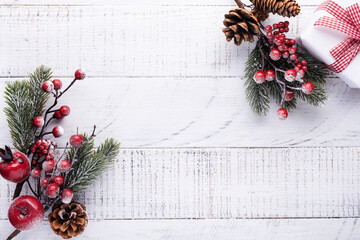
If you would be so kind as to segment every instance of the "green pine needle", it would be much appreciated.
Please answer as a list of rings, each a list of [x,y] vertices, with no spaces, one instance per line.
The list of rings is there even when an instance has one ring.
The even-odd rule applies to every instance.
[[[49,94],[42,91],[41,86],[43,82],[51,79],[51,69],[41,66],[36,69],[34,73],[30,75],[30,80],[17,81],[8,83],[5,89],[5,101],[7,105],[4,109],[13,142],[14,147],[25,154],[28,151],[32,143],[36,129],[33,125],[33,119],[37,116],[41,116],[43,113],[45,104],[48,99]]]
[[[65,186],[71,188],[73,192],[79,192],[85,190],[89,186],[104,172],[113,165],[119,152],[120,144],[115,140],[111,138],[106,140],[101,144],[97,150],[94,150],[94,142],[92,138],[89,142],[87,136],[83,135],[85,143],[79,148],[77,153],[75,148],[71,148],[67,156],[70,161],[74,161],[75,157],[77,159],[74,163],[71,171],[67,174]]]

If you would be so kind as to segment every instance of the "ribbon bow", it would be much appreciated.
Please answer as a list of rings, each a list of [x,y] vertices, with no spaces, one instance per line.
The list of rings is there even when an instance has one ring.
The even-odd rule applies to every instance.
[[[320,10],[324,10],[329,13],[336,18],[332,18],[327,16],[322,17],[315,22],[314,26],[321,26],[329,28],[347,34],[348,38],[339,44],[334,47],[330,50],[331,55],[337,60],[328,67],[335,72],[338,73],[342,72],[350,63],[360,50],[360,8],[358,3],[354,4],[350,6],[345,9],[340,6],[336,3],[330,0],[322,3],[316,11]]]

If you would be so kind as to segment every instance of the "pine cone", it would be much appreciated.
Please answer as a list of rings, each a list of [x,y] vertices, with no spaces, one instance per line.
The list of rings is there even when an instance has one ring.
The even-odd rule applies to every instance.
[[[258,10],[271,12],[275,14],[278,14],[284,17],[292,17],[298,15],[300,11],[300,7],[296,2],[295,0],[250,0]]]
[[[265,21],[269,16],[269,12],[267,11],[259,10],[256,8],[254,8],[251,12],[258,20],[260,22]]]
[[[226,39],[229,43],[234,37],[234,43],[239,46],[243,41],[247,41],[252,42],[254,41],[254,36],[260,34],[260,26],[259,22],[255,16],[249,11],[243,8],[238,8],[234,10],[230,10],[229,14],[225,14],[225,19],[223,22],[226,27],[221,30],[225,33]]]
[[[84,230],[87,225],[88,221],[86,211],[86,207],[82,204],[74,201],[69,204],[65,204],[59,203],[54,205],[52,211],[48,217],[49,222],[52,229],[55,233],[65,239],[69,239],[76,236],[80,235]]]

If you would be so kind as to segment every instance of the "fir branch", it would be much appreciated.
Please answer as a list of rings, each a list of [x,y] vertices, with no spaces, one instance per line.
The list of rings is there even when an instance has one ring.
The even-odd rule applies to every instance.
[[[35,132],[35,128],[33,125],[33,120],[36,116],[40,116],[43,112],[43,109],[49,94],[43,92],[40,85],[51,78],[51,69],[41,66],[35,70],[35,72],[30,76],[30,80],[17,81],[8,83],[5,89],[5,96],[7,107],[4,108],[5,115],[7,116],[7,120],[14,147],[25,154],[31,146]]]
[[[111,138],[106,140],[101,144],[97,150],[90,150],[93,146],[93,142],[92,138],[87,144],[86,139],[82,149],[79,148],[77,153],[75,149],[70,150],[73,152],[68,157],[77,157],[77,160],[72,167],[72,169],[67,175],[65,184],[66,188],[71,188],[73,192],[79,192],[86,189],[89,186],[105,171],[112,166],[119,152],[120,144],[115,140]]]

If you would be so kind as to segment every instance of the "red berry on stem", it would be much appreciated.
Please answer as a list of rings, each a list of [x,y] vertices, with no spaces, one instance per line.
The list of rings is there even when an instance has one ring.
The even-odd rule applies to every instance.
[[[307,65],[307,61],[306,60],[302,60],[301,63],[304,67],[305,66]]]
[[[55,116],[53,117],[59,120],[63,119],[64,117],[60,112],[58,109],[57,111],[55,111],[53,116]]]
[[[28,195],[24,195],[17,198],[12,202],[8,211],[8,217],[11,224],[17,229],[23,231],[29,230],[38,226],[43,221],[44,217],[44,210],[43,206],[40,201],[36,198],[32,196]]]
[[[291,53],[290,58],[292,61],[298,60],[297,55],[298,54],[292,54]]]
[[[297,72],[293,69],[288,69],[287,71],[286,69],[285,75],[285,79],[290,82],[294,81],[296,78]]]
[[[42,90],[46,92],[50,92],[54,90],[54,86],[52,82],[50,81],[45,81],[42,85]]]
[[[40,186],[44,188],[48,185],[48,179],[47,178],[43,178],[40,182]]]
[[[254,76],[253,78],[256,83],[260,84],[264,82],[265,80],[266,75],[265,74],[263,71],[257,71]]]
[[[76,71],[74,75],[75,75],[75,79],[77,80],[81,80],[85,78],[86,76],[85,72],[83,70],[79,69],[77,70]]]
[[[294,61],[293,59],[294,63],[294,64],[298,64],[299,63],[299,59],[297,57]],[[296,54],[295,53],[295,55],[296,55]]]
[[[52,82],[54,86],[54,89],[57,90],[61,89],[62,87],[62,81],[58,79],[54,79]]]
[[[36,128],[40,128],[44,125],[44,121],[43,117],[39,116],[37,118],[36,116],[33,120],[33,124]]]
[[[280,28],[284,27],[284,22],[279,22],[278,25],[279,29]]]
[[[48,173],[52,172],[55,164],[54,160],[47,160],[49,161],[45,161],[42,163],[42,167],[44,171]]]
[[[64,182],[64,177],[62,176],[57,176],[53,178],[51,182],[57,184],[59,186],[61,186]]]
[[[58,196],[59,192],[59,187],[56,183],[53,183],[49,184],[46,190],[46,193],[49,198],[54,198]]]
[[[279,60],[280,59],[282,55],[280,51],[279,50],[275,48],[276,49],[272,49],[270,52],[270,54],[269,54],[271,59],[275,61]]]
[[[266,80],[269,81],[273,81],[275,78],[275,71],[271,69],[267,69],[269,70],[266,70],[265,74],[266,76]]]
[[[54,127],[52,132],[54,137],[57,138],[61,137],[64,133],[64,129],[60,126],[55,126],[57,127]]]
[[[286,109],[282,108],[280,108],[279,110],[278,108],[277,115],[280,120],[284,120],[288,117],[288,113]]]
[[[292,100],[294,96],[294,92],[290,90],[286,90],[285,97],[283,93],[283,96],[285,101],[291,101]]]
[[[35,168],[31,171],[31,176],[34,178],[39,178],[41,175],[41,171],[39,169]]]
[[[282,57],[284,58],[288,58],[290,54],[288,53],[290,52],[285,51],[284,53],[283,51]]]
[[[302,66],[302,69],[305,73],[307,70],[307,66]]]
[[[296,44],[296,40],[294,39],[290,39],[290,43],[291,45],[295,45]]]
[[[284,21],[284,26],[287,27],[288,27],[290,23],[288,22],[290,21]]]
[[[278,24],[274,23],[276,24],[273,24],[273,28],[276,29],[278,28]]]
[[[73,191],[69,189],[64,189],[62,192],[61,197],[61,201],[66,204],[69,204],[71,201],[73,197]]]
[[[267,25],[265,28],[265,31],[268,33],[272,31],[272,26],[271,25]]]
[[[274,35],[270,32],[267,33],[267,38],[271,39],[273,36]]]
[[[279,33],[284,33],[285,31],[285,29],[283,28],[279,28]]]
[[[70,161],[66,160],[60,160],[57,165],[57,170],[62,173],[64,173],[68,171],[70,169],[71,165]]]
[[[296,53],[298,49],[293,47],[290,47],[289,50],[290,55],[291,54],[295,54]]]
[[[287,27],[285,27],[284,30],[284,32],[289,32],[289,28]]]
[[[311,94],[314,90],[314,85],[310,82],[305,82],[302,86],[302,91],[306,94]]]
[[[70,138],[70,145],[76,147],[78,147],[82,144],[84,139],[83,138],[81,135],[72,135]],[[255,75],[256,77],[256,74]]]
[[[59,112],[60,110],[61,115],[66,116],[68,116],[70,113],[70,108],[68,106],[64,105],[65,106],[60,107]]]
[[[22,182],[24,180],[29,176],[31,170],[30,163],[28,159],[23,153],[17,152],[12,153],[9,147],[4,148],[6,149],[0,149],[0,158],[2,159],[0,162],[0,175],[7,180],[16,183]]]

